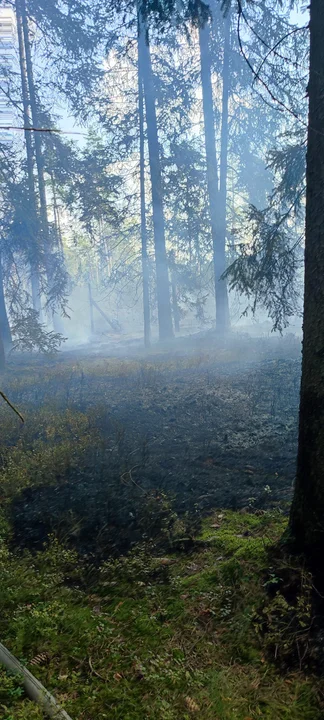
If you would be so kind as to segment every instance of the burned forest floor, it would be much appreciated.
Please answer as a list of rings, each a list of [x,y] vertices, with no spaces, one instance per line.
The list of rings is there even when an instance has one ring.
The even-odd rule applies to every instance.
[[[4,402],[1,406],[0,481],[0,629],[2,641],[56,694],[75,720],[122,718],[128,720],[185,720],[195,715],[210,720],[246,720],[259,717],[297,720],[322,718],[322,691],[317,680],[304,674],[307,653],[302,635],[310,612],[306,581],[300,582],[304,592],[293,622],[288,601],[267,590],[276,586],[278,572],[266,553],[284,532],[295,470],[300,369],[300,341],[293,336],[259,339],[233,335],[222,347],[216,337],[203,334],[144,352],[135,345],[92,346],[84,350],[63,352],[54,359],[13,357],[2,380],[2,389],[24,417],[24,424]],[[6,720],[23,720],[43,717],[26,699],[18,681],[1,675],[0,706]]]
[[[234,336],[224,349],[201,338],[198,346],[187,340],[175,346],[172,352],[165,348],[163,353],[155,350],[145,357],[134,350],[127,356],[116,353],[106,357],[100,350],[84,357],[70,352],[51,362],[13,364],[4,385],[6,392],[26,417],[25,427],[21,427],[8,408],[2,408],[2,413],[10,427],[9,445],[16,442],[29,455],[42,448],[60,464],[55,474],[55,466],[43,479],[40,466],[35,475],[15,481],[18,491],[28,488],[28,503],[46,487],[89,480],[92,471],[100,485],[108,480],[146,492],[157,490],[166,494],[178,512],[206,511],[215,507],[241,508],[282,506],[290,500],[295,469],[300,372],[300,344],[293,336],[280,340],[255,340]],[[66,454],[67,467],[62,469],[60,447],[67,449],[67,442],[71,447],[70,462]],[[76,467],[78,447],[88,440],[83,449],[83,467]]]

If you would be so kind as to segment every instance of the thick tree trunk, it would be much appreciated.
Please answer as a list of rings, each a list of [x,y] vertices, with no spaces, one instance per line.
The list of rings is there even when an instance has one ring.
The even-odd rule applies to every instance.
[[[324,96],[324,5],[323,0],[311,0],[310,9],[310,66],[309,89],[309,117],[307,163],[305,270],[304,320],[304,331],[299,426],[299,441],[296,483],[290,517],[290,535],[296,549],[306,553],[324,586],[323,556],[324,552],[324,293]]]
[[[140,151],[140,195],[141,217],[141,248],[142,270],[143,294],[144,339],[145,348],[149,348],[151,340],[150,317],[149,282],[149,272],[147,246],[146,213],[145,184],[145,168],[144,145],[144,103],[143,90],[142,67],[142,55],[140,51],[140,33],[141,31],[139,23],[138,34],[138,90],[139,112]]]
[[[19,57],[24,115],[25,138],[27,165],[28,186],[30,203],[29,224],[31,242],[33,246],[30,250],[31,259],[30,263],[31,267],[31,277],[32,297],[33,307],[37,312],[41,313],[40,290],[39,267],[39,239],[40,229],[38,220],[37,201],[37,197],[35,189],[34,166],[34,162],[32,142],[32,135],[29,129],[32,125],[29,98],[26,61],[21,10],[20,1],[16,0],[16,8],[17,28],[19,51]]]
[[[157,294],[159,333],[160,340],[165,340],[173,336],[169,281],[165,237],[165,227],[163,207],[163,193],[156,114],[154,85],[150,51],[147,34],[144,22],[140,22],[141,30],[139,34],[139,49],[142,72],[146,114],[148,144],[152,193],[154,235],[156,266]]]
[[[10,328],[8,318],[5,301],[3,280],[3,276],[1,254],[0,257],[0,335],[1,335],[4,347],[7,350],[12,344],[12,340]]]
[[[214,120],[214,115],[211,74],[211,61],[209,43],[210,30],[208,22],[204,27],[199,29],[199,36],[201,71],[205,143],[209,205],[213,251],[214,274],[216,309],[216,328],[219,333],[224,334],[228,327],[229,319],[229,312],[227,286],[225,281],[221,277],[226,268],[225,243],[221,233],[220,222],[220,203],[218,181],[218,174]]]

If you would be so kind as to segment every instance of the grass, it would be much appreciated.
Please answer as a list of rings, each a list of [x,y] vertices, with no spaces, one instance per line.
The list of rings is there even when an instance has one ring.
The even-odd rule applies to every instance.
[[[198,717],[204,720],[244,720],[262,718],[277,720],[316,720],[324,716],[320,701],[321,682],[303,672],[278,672],[258,632],[259,609],[268,602],[264,582],[268,547],[281,536],[285,523],[281,513],[243,514],[226,511],[217,513],[205,521],[195,550],[191,553],[160,557],[154,554],[154,547],[139,547],[126,557],[108,561],[98,569],[92,569],[53,539],[44,550],[32,556],[12,554],[2,540],[0,567],[1,638],[8,648],[27,665],[63,704],[74,720],[181,720]],[[26,699],[17,681],[1,671],[0,704],[3,720],[32,720],[42,717],[41,712]]]
[[[190,513],[177,516],[168,499],[156,486],[160,462],[168,456],[174,409],[169,409],[165,436],[159,413],[148,415],[149,428],[161,443],[161,453],[153,456],[156,446],[121,424],[117,416],[124,390],[127,413],[132,409],[130,394],[135,394],[149,414],[155,404],[162,412],[164,384],[174,369],[200,368],[209,358],[199,355],[191,357],[167,357],[158,367],[155,360],[85,359],[80,363],[63,362],[41,366],[24,366],[15,378],[15,367],[8,374],[5,390],[27,418],[24,427],[5,405],[0,406],[1,437],[0,454],[0,640],[50,689],[74,720],[247,720],[320,720],[323,716],[323,682],[310,673],[302,653],[298,663],[288,663],[307,632],[310,611],[308,578],[294,607],[277,591],[278,571],[269,551],[285,529],[285,516],[278,508],[267,512],[215,510],[199,524],[197,468],[191,478],[191,461],[184,465],[182,444],[171,449],[185,467],[182,478],[170,473],[173,489],[181,501],[188,480],[192,507]],[[18,680],[0,668],[0,720],[39,720],[43,713],[27,699]],[[54,525],[44,547],[33,541],[33,528],[38,522],[42,538],[42,516],[49,512],[48,503],[52,503],[46,527]],[[222,467],[213,465],[211,452],[200,448],[202,470],[222,482]],[[201,419],[215,434],[225,410],[214,405],[209,416],[203,406]],[[189,418],[185,431],[192,434],[197,413],[196,405],[184,408]],[[205,377],[208,398],[217,380]],[[205,493],[206,475],[202,474],[201,487]],[[150,453],[155,460],[149,472]],[[65,506],[66,497],[74,511]],[[138,423],[138,406],[133,423]],[[36,500],[30,504],[29,491]],[[119,554],[131,546],[127,555]],[[237,418],[234,405],[233,423]]]

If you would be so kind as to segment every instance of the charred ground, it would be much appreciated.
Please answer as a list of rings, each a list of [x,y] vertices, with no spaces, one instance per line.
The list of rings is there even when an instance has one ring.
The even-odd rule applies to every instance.
[[[261,508],[285,505],[290,498],[296,458],[298,397],[300,372],[300,344],[293,336],[281,340],[234,337],[221,349],[217,341],[202,337],[189,339],[145,357],[137,350],[110,351],[108,358],[104,350],[95,348],[85,357],[71,353],[62,354],[59,362],[13,364],[8,374],[6,391],[25,414],[27,421],[24,428],[3,409],[7,419],[7,449],[2,452],[2,493],[13,519],[15,542],[39,548],[50,532],[66,538],[84,552],[119,552],[145,537],[159,533],[171,507],[186,524],[179,534],[187,538],[192,524],[203,514],[216,507],[239,509],[245,507]]]

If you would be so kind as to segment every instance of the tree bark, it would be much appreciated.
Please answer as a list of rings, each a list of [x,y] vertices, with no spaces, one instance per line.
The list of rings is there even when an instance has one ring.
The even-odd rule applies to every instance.
[[[144,104],[143,89],[142,66],[142,54],[140,51],[140,38],[141,30],[140,23],[138,23],[138,90],[139,112],[140,153],[140,196],[141,218],[141,249],[142,271],[143,293],[143,308],[144,330],[144,343],[146,348],[150,347],[151,338],[150,317],[149,282],[149,272],[147,246],[146,213],[145,184],[145,168],[144,145]]]
[[[143,81],[146,114],[147,132],[152,192],[154,239],[156,264],[157,298],[159,331],[159,340],[165,340],[173,337],[173,333],[171,309],[169,280],[165,238],[165,226],[163,206],[163,199],[162,178],[159,148],[154,86],[150,50],[147,31],[144,21],[140,17],[139,50]]]
[[[299,425],[299,437],[297,473],[289,526],[290,538],[296,550],[305,553],[324,586],[323,560],[324,546],[324,309],[324,115],[324,5],[323,0],[311,0],[310,9],[310,45],[309,112],[307,162],[306,225],[305,260],[304,329]]]
[[[37,197],[35,188],[34,167],[34,157],[32,143],[32,135],[29,129],[32,125],[29,98],[26,61],[21,10],[19,0],[16,0],[16,11],[19,57],[21,80],[25,130],[24,134],[26,147],[27,169],[29,197],[30,203],[30,233],[33,246],[31,253],[32,257],[30,262],[31,268],[31,281],[33,309],[40,313],[41,311],[40,293],[39,264],[39,237],[40,231],[38,218],[37,201]]]
[[[4,291],[3,276],[1,255],[0,253],[0,334],[2,338],[3,344],[5,349],[9,349],[12,344],[12,338],[8,318],[5,301]]]
[[[218,172],[216,150],[211,72],[211,60],[209,44],[210,34],[210,26],[207,22],[204,27],[199,29],[199,36],[202,90],[206,160],[207,170],[207,180],[213,251],[214,276],[216,309],[216,329],[220,334],[224,334],[228,328],[229,318],[229,311],[227,287],[226,280],[220,279],[226,268],[225,242],[221,232],[220,221],[220,202],[218,182]]]

